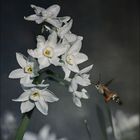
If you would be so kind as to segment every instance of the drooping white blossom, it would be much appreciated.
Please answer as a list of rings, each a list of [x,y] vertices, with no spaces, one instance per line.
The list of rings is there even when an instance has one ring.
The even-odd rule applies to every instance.
[[[23,84],[30,83],[34,80],[30,79],[33,78],[37,76],[38,76],[38,70],[39,70],[37,61],[33,58],[32,57],[28,57],[28,58],[23,55],[20,53],[16,53],[16,58],[18,63],[21,67],[21,68],[14,70],[9,74],[9,78],[16,79],[20,78],[20,83]]]
[[[63,62],[62,67],[65,73],[65,78],[68,78],[70,74],[71,71],[78,73],[79,73],[78,63],[79,64],[80,64],[88,60],[88,59],[87,55],[86,55],[82,53],[80,53],[80,50],[82,46],[82,39],[84,38],[78,37],[74,44],[69,48],[67,50],[63,56],[62,55],[62,59],[64,63]]]
[[[70,92],[71,91],[73,91],[78,88],[76,87],[79,85],[86,87],[84,86],[88,86],[92,83],[91,82],[89,78],[90,75],[88,74],[87,73],[92,69],[93,65],[91,65],[79,71],[79,73],[76,73],[73,78],[68,78],[68,81],[72,82],[71,83],[69,87]]]
[[[54,102],[59,100],[49,89],[48,91],[48,86],[47,84],[45,88],[44,85],[36,85],[38,86],[34,86],[29,88],[30,87],[26,87],[25,86],[24,91],[17,99],[13,99],[13,101],[20,102],[21,102],[21,108],[20,108],[22,113],[28,112],[32,110],[35,106],[42,114],[47,115],[48,113],[48,102]]]
[[[84,88],[80,91],[75,90],[77,91],[73,91],[72,95],[73,93],[73,102],[74,102],[76,106],[81,107],[82,107],[81,99],[88,99],[89,98],[87,94],[87,90],[85,90]]]
[[[41,129],[38,134],[37,134],[30,132],[26,132],[23,138],[23,140],[67,140],[66,138],[59,138],[59,139],[55,136],[57,135],[53,133],[50,133],[50,127],[47,125],[46,125],[42,128]]]
[[[59,60],[60,60],[59,56],[65,53],[66,49],[66,47],[62,47],[60,43],[59,45],[57,42],[57,35],[55,31],[54,31],[48,36],[48,40],[45,40],[44,36],[39,35],[37,38],[37,48],[34,50],[28,50],[29,55],[30,55],[35,58],[37,58],[40,65],[40,69],[42,69],[46,67],[50,66],[50,64],[52,64],[56,66],[60,65]]]
[[[34,21],[38,24],[41,24],[42,22],[46,22],[52,25],[53,25],[53,26],[58,28],[62,26],[62,23],[68,22],[67,21],[71,18],[67,16],[65,17],[57,17],[58,13],[59,15],[60,10],[60,6],[55,4],[51,6],[46,9],[44,8],[33,5],[31,5],[31,8],[33,8],[35,13],[36,14],[31,15],[27,17],[24,17],[25,20]]]
[[[72,33],[71,33],[70,29],[71,30],[73,22],[72,18],[69,22],[68,22],[63,26],[57,29],[57,33],[60,38],[62,39],[66,39],[67,41],[71,43],[77,40],[78,36]]]

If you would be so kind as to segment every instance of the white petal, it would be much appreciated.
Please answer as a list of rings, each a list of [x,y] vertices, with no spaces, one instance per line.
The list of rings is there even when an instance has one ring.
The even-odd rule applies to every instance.
[[[80,69],[80,74],[87,73],[93,68],[93,65],[91,65],[87,67],[81,70]]]
[[[59,20],[50,18],[49,18],[45,21],[47,22],[55,27],[60,28],[62,24]]]
[[[47,88],[46,91],[42,91],[42,93],[41,94],[46,102],[54,102],[60,100],[53,94],[54,93],[49,90]]]
[[[64,79],[67,79],[69,77],[71,72],[66,66],[62,66],[63,72],[64,70],[65,75]]]
[[[45,140],[49,139],[49,135],[50,127],[47,125],[45,125],[39,132],[39,134],[38,139],[41,140]]]
[[[77,90],[78,86],[74,78],[71,82],[71,87],[73,90],[73,92]]]
[[[35,104],[37,108],[42,114],[47,115],[48,113],[48,105],[43,98],[39,97],[41,98],[36,102],[35,103]]]
[[[31,84],[33,81],[34,80],[30,78],[30,75],[28,75],[20,79],[20,84],[24,84],[22,85],[27,84]]]
[[[55,47],[55,52],[56,56],[59,56],[65,53],[67,49],[67,47],[60,46],[56,46],[58,47]]]
[[[15,79],[20,78],[22,78],[26,76],[26,72],[25,74],[23,69],[15,69],[17,70],[13,70],[9,75],[9,78]]]
[[[41,13],[41,12],[45,10],[44,8],[31,4],[31,9],[32,7],[37,15]]]
[[[29,100],[30,92],[28,91],[24,92],[16,99],[14,99],[11,101],[22,102]]]
[[[78,84],[82,86],[87,86],[91,84],[89,79],[85,79],[79,76],[76,76],[75,79]]]
[[[77,37],[77,35],[71,33],[67,33],[66,35],[65,33],[65,38],[66,38],[68,42],[72,42],[76,41]]]
[[[77,65],[75,64],[71,65],[68,65],[68,68],[72,71],[78,73],[79,73],[79,69]]]
[[[23,55],[20,53],[16,53],[16,58],[19,65],[23,68],[27,65],[27,58]]]
[[[80,50],[82,46],[82,40],[78,38],[76,42],[73,44],[68,53],[71,54],[78,53]]]
[[[40,57],[42,58],[38,58],[38,61],[40,65],[39,68],[42,69],[49,66],[50,64],[49,59],[46,57]]]
[[[48,41],[55,44],[57,43],[57,35],[55,31],[53,31],[48,37]]]
[[[59,66],[60,64],[59,60],[61,60],[57,57],[52,57],[54,58],[50,59],[50,63],[56,66]]]
[[[83,88],[82,91],[82,98],[87,99],[89,98],[87,94],[86,95],[87,92],[88,91]]]
[[[58,34],[62,39],[65,35],[66,34],[70,31],[70,30],[72,26],[73,20],[70,20],[70,21],[58,30]]]
[[[23,102],[21,103],[21,107],[20,108],[22,113],[28,112],[32,110],[34,107],[35,106],[34,103],[33,103],[28,100],[28,101]]]
[[[67,16],[63,16],[65,17],[57,17],[57,19],[61,22],[65,23],[70,20],[71,17]]]
[[[76,64],[79,64],[84,62],[88,60],[88,59],[87,55],[86,55],[82,53],[78,53],[77,55],[76,53],[75,60]]]
[[[44,36],[40,35],[38,35],[37,38],[37,48],[44,48],[45,42],[46,41]]]
[[[80,99],[77,97],[73,96],[73,102],[74,102],[76,106],[81,107],[82,105]]]
[[[27,51],[29,55],[35,58],[39,58],[42,57],[42,49],[37,49],[39,48],[32,50],[33,49],[28,49]]]
[[[24,135],[23,140],[37,140],[37,135],[33,134],[35,133],[30,132],[26,132]]]
[[[30,21],[34,21],[38,19],[38,16],[36,14],[32,14],[34,15],[31,15],[23,18],[26,20]]]
[[[42,11],[42,15],[45,17],[49,17],[53,18],[57,16],[60,10],[60,6],[55,4],[56,5],[53,5],[47,8],[46,10]]]

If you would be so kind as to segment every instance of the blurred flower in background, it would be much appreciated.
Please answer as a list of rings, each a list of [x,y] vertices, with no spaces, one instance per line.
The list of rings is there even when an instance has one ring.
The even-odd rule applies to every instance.
[[[46,125],[40,130],[38,135],[34,133],[30,132],[26,132],[24,136],[23,140],[67,140],[66,138],[59,138],[59,139],[55,136],[57,135],[53,133],[50,133],[50,127],[47,125]]]
[[[138,128],[140,124],[140,119],[139,121],[140,116],[137,114],[133,115],[127,114],[119,110],[117,111],[116,112],[114,116],[112,116],[112,120],[113,124],[114,133],[116,140],[134,140],[138,139],[138,133],[139,135]],[[108,134],[112,133],[112,128],[110,127],[107,128],[107,132]]]
[[[15,117],[13,113],[9,111],[7,111],[1,116],[1,120],[0,121],[1,121],[0,125],[1,131],[1,136],[2,140],[9,140],[13,139],[13,137],[15,133],[15,131],[17,127],[17,122]]]

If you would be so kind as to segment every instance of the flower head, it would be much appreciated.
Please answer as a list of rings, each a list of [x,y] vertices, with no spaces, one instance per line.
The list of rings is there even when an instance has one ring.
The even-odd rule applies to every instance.
[[[55,31],[53,31],[48,37],[48,38],[47,42],[44,37],[40,35],[37,38],[37,48],[34,50],[28,50],[29,55],[31,55],[33,57],[37,58],[40,65],[40,69],[47,67],[51,64],[56,65],[56,66],[60,65],[59,60],[60,60],[59,56],[65,53],[66,49],[66,48],[61,46],[61,44],[58,44],[57,41],[57,35]]]
[[[31,5],[31,8],[33,8],[35,13],[36,14],[31,15],[27,17],[24,17],[25,20],[34,21],[38,24],[41,24],[42,22],[46,22],[54,26],[55,27],[61,27],[62,23],[67,21],[71,18],[69,17],[57,17],[58,13],[59,15],[60,10],[60,6],[55,4],[56,5],[53,5],[49,7],[46,9],[44,9],[44,8],[33,5]]]
[[[83,38],[79,37],[78,38],[75,42],[71,47],[67,49],[66,53],[62,56],[62,59],[64,63],[63,62],[62,67],[65,73],[65,78],[68,78],[70,74],[71,71],[78,73],[79,73],[79,69],[77,65],[84,62],[88,60],[88,59],[87,55],[84,54],[79,52],[81,48],[82,44],[82,39]]]
[[[32,81],[31,77],[32,78],[38,76],[38,69],[39,71],[38,65],[35,59],[31,57],[26,58],[25,56],[19,53],[16,53],[16,58],[18,62],[18,63],[21,67],[21,68],[14,70],[9,74],[9,78],[13,78],[14,79],[18,78],[22,79],[19,81],[23,84],[26,83],[31,83]]]
[[[48,85],[47,84],[45,88],[44,85],[40,85],[36,86],[35,85],[32,87],[27,87],[29,88],[25,87],[24,90],[24,91],[17,99],[13,99],[13,101],[22,102],[21,105],[21,112],[23,113],[31,111],[34,107],[38,107],[37,108],[42,114],[47,115],[48,113],[48,106],[47,102],[53,102],[58,101],[58,98],[49,90],[47,88]]]
[[[81,99],[88,99],[89,98],[87,94],[86,95],[87,92],[88,91],[83,88],[81,91],[74,91],[73,94],[73,102],[74,102],[76,106],[81,107],[82,105],[80,98]]]

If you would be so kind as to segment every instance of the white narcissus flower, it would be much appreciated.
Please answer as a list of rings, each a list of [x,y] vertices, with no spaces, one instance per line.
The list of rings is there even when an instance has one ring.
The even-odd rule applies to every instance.
[[[37,76],[38,76],[38,71],[39,69],[37,61],[33,58],[32,57],[28,57],[28,58],[23,55],[20,53],[16,53],[16,58],[18,63],[21,67],[21,68],[14,70],[9,74],[9,78],[15,79],[19,78],[21,79],[20,82],[22,84],[31,83],[32,81],[31,77],[32,78],[33,78]]]
[[[17,99],[13,99],[13,101],[19,102],[23,102],[21,104],[21,112],[23,113],[31,111],[34,107],[38,107],[37,108],[42,114],[47,115],[48,113],[48,106],[47,102],[54,102],[59,100],[52,92],[47,89],[48,85],[47,84],[45,88],[44,85],[37,85],[36,87],[34,86],[31,88],[27,87],[23,88],[24,90],[24,91]]]
[[[58,35],[61,39],[65,39],[70,43],[72,43],[77,40],[78,36],[72,33],[71,32],[70,30],[72,26],[73,22],[72,18],[69,22],[65,23],[66,24],[61,27],[57,29],[57,33]]]
[[[53,133],[50,134],[50,127],[47,125],[46,125],[42,128],[40,129],[42,130],[40,130],[38,135],[35,134],[31,132],[26,132],[23,138],[23,140],[66,140],[68,139],[64,138],[57,139],[55,134]]]
[[[59,59],[60,60],[59,56],[65,53],[66,49],[66,47],[62,47],[61,44],[57,44],[57,35],[55,31],[54,31],[48,36],[48,40],[46,41],[44,37],[40,35],[37,38],[37,48],[34,50],[28,50],[29,55],[31,55],[33,57],[37,58],[40,65],[40,69],[42,69],[49,66],[51,64],[55,65],[56,66],[60,65]]]
[[[69,88],[70,91],[75,91],[73,90],[77,89],[78,84],[82,86],[88,86],[92,83],[91,82],[89,78],[90,75],[88,74],[87,73],[92,69],[93,65],[91,65],[79,71],[79,73],[76,73],[72,79],[69,78],[69,81],[71,81],[71,84]]]
[[[25,20],[34,21],[38,24],[41,24],[42,22],[46,22],[58,28],[62,26],[62,23],[68,22],[67,21],[71,18],[67,16],[65,17],[57,17],[58,13],[59,15],[60,10],[60,6],[55,4],[56,5],[53,5],[49,7],[46,9],[44,9],[44,8],[33,5],[31,5],[31,8],[33,8],[35,13],[36,14],[31,15],[27,17],[24,17]]]
[[[80,99],[88,99],[89,98],[87,94],[86,95],[87,92],[88,91],[83,88],[81,91],[74,91],[73,94],[73,102],[74,102],[76,106],[81,107],[82,107],[82,104]]]
[[[65,75],[65,79],[69,77],[71,71],[78,73],[79,73],[79,69],[77,65],[84,62],[88,60],[88,59],[87,55],[84,54],[79,52],[81,48],[82,44],[82,39],[83,39],[82,37],[78,37],[74,44],[69,48],[68,48],[66,52],[62,57],[62,62],[63,60],[62,67],[63,71],[64,69]]]

